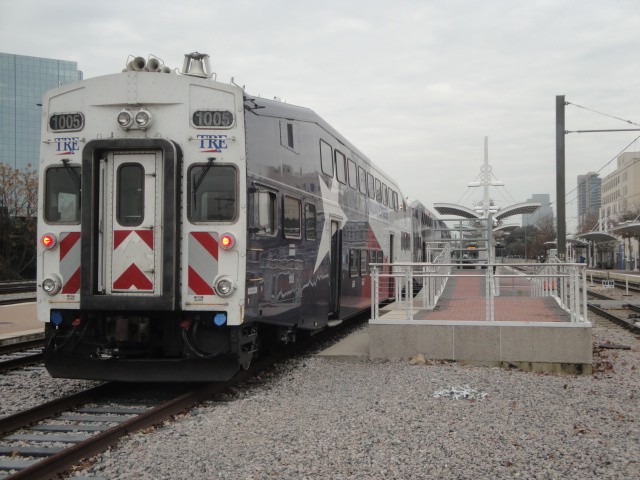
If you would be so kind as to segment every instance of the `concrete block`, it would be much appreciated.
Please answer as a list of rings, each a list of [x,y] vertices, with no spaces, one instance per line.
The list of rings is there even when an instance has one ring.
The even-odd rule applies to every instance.
[[[369,353],[371,359],[395,359],[408,358],[421,352],[426,359],[454,359],[453,325],[424,327],[419,325],[395,324],[370,324],[369,328],[370,340],[370,348]]]
[[[454,335],[455,360],[490,362],[500,362],[500,328],[498,325],[494,326],[488,326],[454,326]]]
[[[561,363],[592,364],[592,334],[590,326],[569,326],[565,324],[557,326],[551,325],[542,328],[525,326],[501,328],[502,361]]]

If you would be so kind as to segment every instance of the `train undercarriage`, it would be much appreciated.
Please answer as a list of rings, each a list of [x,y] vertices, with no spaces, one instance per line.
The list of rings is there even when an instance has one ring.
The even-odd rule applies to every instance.
[[[45,365],[53,377],[130,381],[221,381],[229,379],[241,368],[247,368],[258,351],[259,329],[257,323],[238,326],[216,325],[211,313],[191,313],[187,316],[170,314],[162,312],[138,312],[134,315],[125,315],[121,312],[90,312],[80,315],[73,311],[65,311],[58,326],[47,322],[45,330]],[[259,337],[274,338],[266,333],[266,327],[261,327],[264,334]]]

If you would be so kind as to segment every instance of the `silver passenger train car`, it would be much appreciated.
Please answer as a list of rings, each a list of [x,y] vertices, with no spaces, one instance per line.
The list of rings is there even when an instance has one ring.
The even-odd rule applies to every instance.
[[[52,376],[133,381],[209,381],[229,378],[241,368],[246,368],[261,348],[273,347],[340,322],[370,307],[370,263],[412,260],[412,220],[398,185],[310,109],[250,96],[240,86],[213,81],[207,54],[187,54],[181,73],[172,72],[153,57],[148,61],[136,56],[124,71],[52,89],[44,97],[38,221],[38,315],[46,330],[45,364]]]

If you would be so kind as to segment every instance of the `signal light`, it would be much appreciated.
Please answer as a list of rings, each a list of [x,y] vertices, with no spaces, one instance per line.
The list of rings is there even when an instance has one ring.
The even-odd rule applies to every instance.
[[[45,233],[41,238],[41,243],[45,249],[50,249],[54,248],[57,244],[57,238],[54,234],[50,233]]]
[[[231,249],[235,246],[236,242],[235,236],[233,234],[229,233],[225,233],[220,237],[219,242],[219,244],[222,249],[227,250]]]

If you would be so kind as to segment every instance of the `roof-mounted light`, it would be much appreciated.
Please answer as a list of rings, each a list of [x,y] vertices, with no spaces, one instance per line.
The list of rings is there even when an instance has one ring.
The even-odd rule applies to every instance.
[[[118,114],[117,119],[118,124],[124,129],[127,130],[133,125],[133,117],[131,113],[127,110],[123,110]]]
[[[142,109],[136,113],[135,117],[135,121],[138,127],[144,130],[149,127],[152,122],[152,118],[151,113],[146,110]]]

